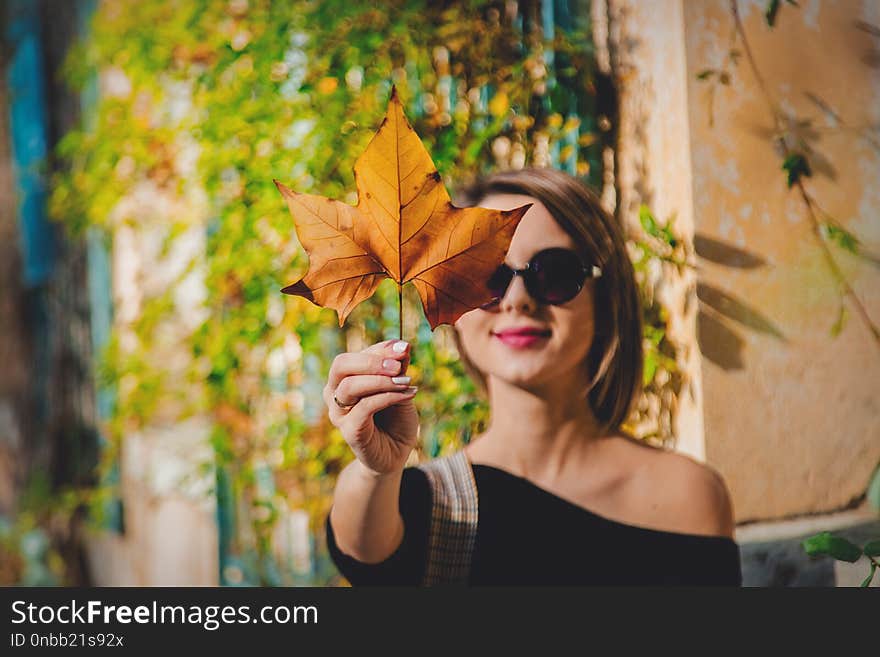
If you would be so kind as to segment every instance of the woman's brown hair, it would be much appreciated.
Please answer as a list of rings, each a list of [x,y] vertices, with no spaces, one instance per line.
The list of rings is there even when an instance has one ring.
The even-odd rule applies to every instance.
[[[594,300],[595,336],[586,360],[592,386],[582,394],[588,394],[589,403],[604,432],[618,431],[640,395],[643,364],[642,337],[642,320],[639,293],[632,264],[629,258],[622,229],[615,219],[602,207],[599,198],[586,184],[564,172],[549,168],[526,168],[498,172],[478,179],[459,190],[453,203],[459,207],[475,207],[488,195],[498,193],[527,195],[540,200],[558,223],[573,239],[585,265],[599,265],[603,273],[596,281]],[[489,395],[484,375],[468,358],[456,327],[454,331],[455,343],[466,371],[485,395]]]

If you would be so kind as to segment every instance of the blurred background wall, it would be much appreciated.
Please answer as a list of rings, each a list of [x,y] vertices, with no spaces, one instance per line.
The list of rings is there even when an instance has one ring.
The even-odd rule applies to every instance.
[[[878,533],[879,394],[880,144],[880,8],[869,2],[768,2],[600,1],[395,3],[395,13],[329,1],[307,5],[238,1],[154,3],[4,0],[0,143],[0,572],[6,582],[107,584],[318,584],[339,582],[325,558],[320,529],[335,475],[351,456],[323,413],[320,391],[331,357],[397,332],[396,288],[382,288],[341,331],[334,316],[276,292],[303,270],[304,259],[271,178],[352,203],[351,166],[380,120],[392,80],[449,187],[483,170],[531,165],[561,167],[592,184],[626,229],[645,305],[646,392],[629,425],[635,435],[706,461],[722,473],[733,495],[747,585],[858,584],[867,560],[851,565],[806,557],[799,540],[827,528],[862,542]],[[429,458],[465,442],[487,417],[443,330],[431,334],[410,296],[403,333],[417,339],[414,369],[430,383],[417,459]]]
[[[861,499],[880,453],[880,399],[875,382],[880,381],[877,336],[842,293],[841,286],[830,273],[825,248],[831,248],[836,262],[875,327],[880,309],[880,263],[876,249],[862,257],[816,238],[819,227],[836,221],[857,235],[865,247],[879,245],[880,145],[877,132],[880,83],[876,26],[880,17],[877,3],[814,3],[779,16],[779,34],[787,45],[781,49],[770,32],[758,29],[763,15],[753,8],[742,16],[745,29],[755,34],[751,47],[770,97],[778,106],[793,150],[803,151],[810,163],[809,209],[796,188],[755,193],[778,173],[776,145],[767,139],[774,129],[759,82],[745,67],[736,92],[722,88],[715,98],[715,133],[704,112],[695,111],[691,120],[695,211],[707,236],[734,244],[761,266],[743,267],[738,259],[706,258],[699,294],[709,320],[699,328],[708,345],[729,345],[720,358],[704,360],[706,432],[717,439],[707,444],[707,456],[726,470],[743,519],[781,517],[843,508]],[[695,109],[705,108],[706,96],[695,76],[709,61],[718,64],[722,39],[730,27],[724,7],[686,5],[690,80]],[[751,474],[768,461],[775,465],[757,484]]]
[[[700,354],[689,361],[693,395],[679,414],[681,447],[713,465],[724,475],[733,496],[747,583],[855,581],[868,559],[853,570],[841,565],[810,570],[797,541],[820,526],[853,527],[854,536],[877,524],[866,495],[880,457],[880,368],[876,327],[880,306],[880,223],[878,219],[880,70],[877,3],[804,2],[798,9],[782,3],[732,2],[612,2],[610,26],[621,99],[621,202],[631,218],[639,204],[648,203],[659,216],[672,216],[692,233],[697,270],[665,291],[686,320],[682,333]],[[784,165],[798,161],[791,155],[803,155],[812,174],[789,186]],[[859,245],[835,229],[843,227],[858,236]]]
[[[862,496],[880,454],[880,400],[874,383],[880,379],[876,334],[851,308],[838,330],[833,331],[847,302],[830,268],[816,228],[832,219],[847,226],[867,245],[880,244],[880,222],[877,217],[880,153],[877,136],[880,84],[877,35],[867,26],[876,23],[878,7],[871,3],[806,3],[801,10],[782,8],[775,29],[769,29],[761,3],[742,3],[742,22],[763,82],[750,69],[744,47],[735,37],[729,2],[699,3],[617,3],[620,67],[627,72],[622,85],[622,151],[629,160],[621,173],[631,216],[638,203],[647,202],[662,216],[673,213],[693,227],[697,256],[697,315],[701,363],[696,379],[702,381],[702,451],[725,475],[736,502],[738,519],[746,521],[826,511],[848,506]],[[876,318],[880,302],[877,253],[869,251],[861,258],[843,248],[830,251],[869,316]],[[783,132],[792,150],[806,154],[812,167],[808,208],[797,188],[788,188],[775,137]],[[775,124],[771,103],[777,107],[780,124]]]

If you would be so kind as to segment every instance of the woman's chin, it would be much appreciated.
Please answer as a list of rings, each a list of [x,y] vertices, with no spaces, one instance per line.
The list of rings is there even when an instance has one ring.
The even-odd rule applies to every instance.
[[[543,366],[537,363],[527,365],[519,364],[518,366],[509,361],[502,365],[490,369],[491,375],[497,380],[505,384],[521,388],[532,388],[541,384],[551,379],[553,375],[549,366]]]

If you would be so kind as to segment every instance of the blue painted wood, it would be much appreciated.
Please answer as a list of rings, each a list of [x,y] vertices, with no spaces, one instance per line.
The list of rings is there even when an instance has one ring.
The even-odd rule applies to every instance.
[[[111,265],[109,249],[105,243],[105,232],[97,228],[91,227],[87,230],[88,286],[91,319],[90,323],[93,352],[97,360],[109,341],[112,327],[113,307],[111,293]],[[103,420],[111,415],[115,401],[115,390],[111,387],[100,387],[97,391],[98,416]]]
[[[90,227],[86,233],[87,253],[87,272],[90,314],[91,341],[95,361],[100,357],[110,340],[113,320],[112,283],[109,236],[102,229]],[[97,118],[98,88],[97,73],[92,73],[80,96],[80,110],[85,130],[93,129]],[[115,496],[106,501],[100,509],[95,510],[103,528],[119,532],[124,532],[124,512],[121,497]],[[112,415],[117,396],[115,386],[100,386],[95,381],[96,391],[97,418],[104,421]],[[81,38],[88,38],[90,23],[97,5],[96,0],[76,0],[77,31]],[[115,488],[120,484],[119,462],[115,462],[104,477],[100,485]],[[100,449],[106,449],[110,441],[99,429]]]
[[[234,585],[242,583],[243,577],[242,568],[233,551],[235,536],[235,492],[232,487],[231,478],[227,468],[219,464],[215,469],[216,477],[216,521],[218,528],[219,573],[219,583],[224,586]]]
[[[578,147],[578,139],[581,131],[577,128],[567,130],[562,141],[562,145],[571,147],[568,157],[561,159],[561,149],[558,141],[556,145],[555,156],[558,161],[556,165],[571,175],[577,175]],[[573,29],[574,23],[568,0],[553,0],[554,15],[555,25],[564,33],[568,33]],[[564,107],[557,108],[567,119],[580,118],[577,103],[577,91],[571,88],[565,88],[565,94],[558,94],[564,98]],[[567,57],[563,60],[557,61],[556,65],[563,69],[571,64]]]
[[[81,113],[86,126],[89,130],[95,126],[97,116],[94,111],[98,98],[98,76],[94,73],[88,80],[80,96]],[[86,38],[90,31],[90,24],[97,6],[97,0],[76,0],[77,31],[81,38]]]
[[[6,37],[12,53],[8,69],[9,126],[11,131],[13,171],[18,202],[17,213],[22,257],[24,286],[31,288],[44,284],[50,277],[56,257],[56,239],[54,227],[48,220],[45,209],[47,189],[46,176],[47,134],[48,128],[44,72],[44,60],[38,3],[27,0],[7,0]]]
[[[549,102],[550,113],[564,113],[563,108],[553,106],[551,100],[555,94],[557,83],[555,71],[556,53],[552,46],[556,31],[556,9],[553,0],[542,0],[541,5],[543,38],[544,46],[544,61],[547,72],[546,79],[545,108]],[[560,141],[554,141],[550,146],[549,157],[553,168],[560,168]]]

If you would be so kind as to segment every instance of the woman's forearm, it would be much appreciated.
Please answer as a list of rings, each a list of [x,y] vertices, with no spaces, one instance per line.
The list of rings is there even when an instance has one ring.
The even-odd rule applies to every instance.
[[[340,473],[334,493],[333,503],[330,514],[330,520],[339,550],[364,563],[378,563],[388,558],[399,546],[403,538],[404,528],[399,509],[399,499],[402,471],[380,475],[371,472],[356,459]]]

